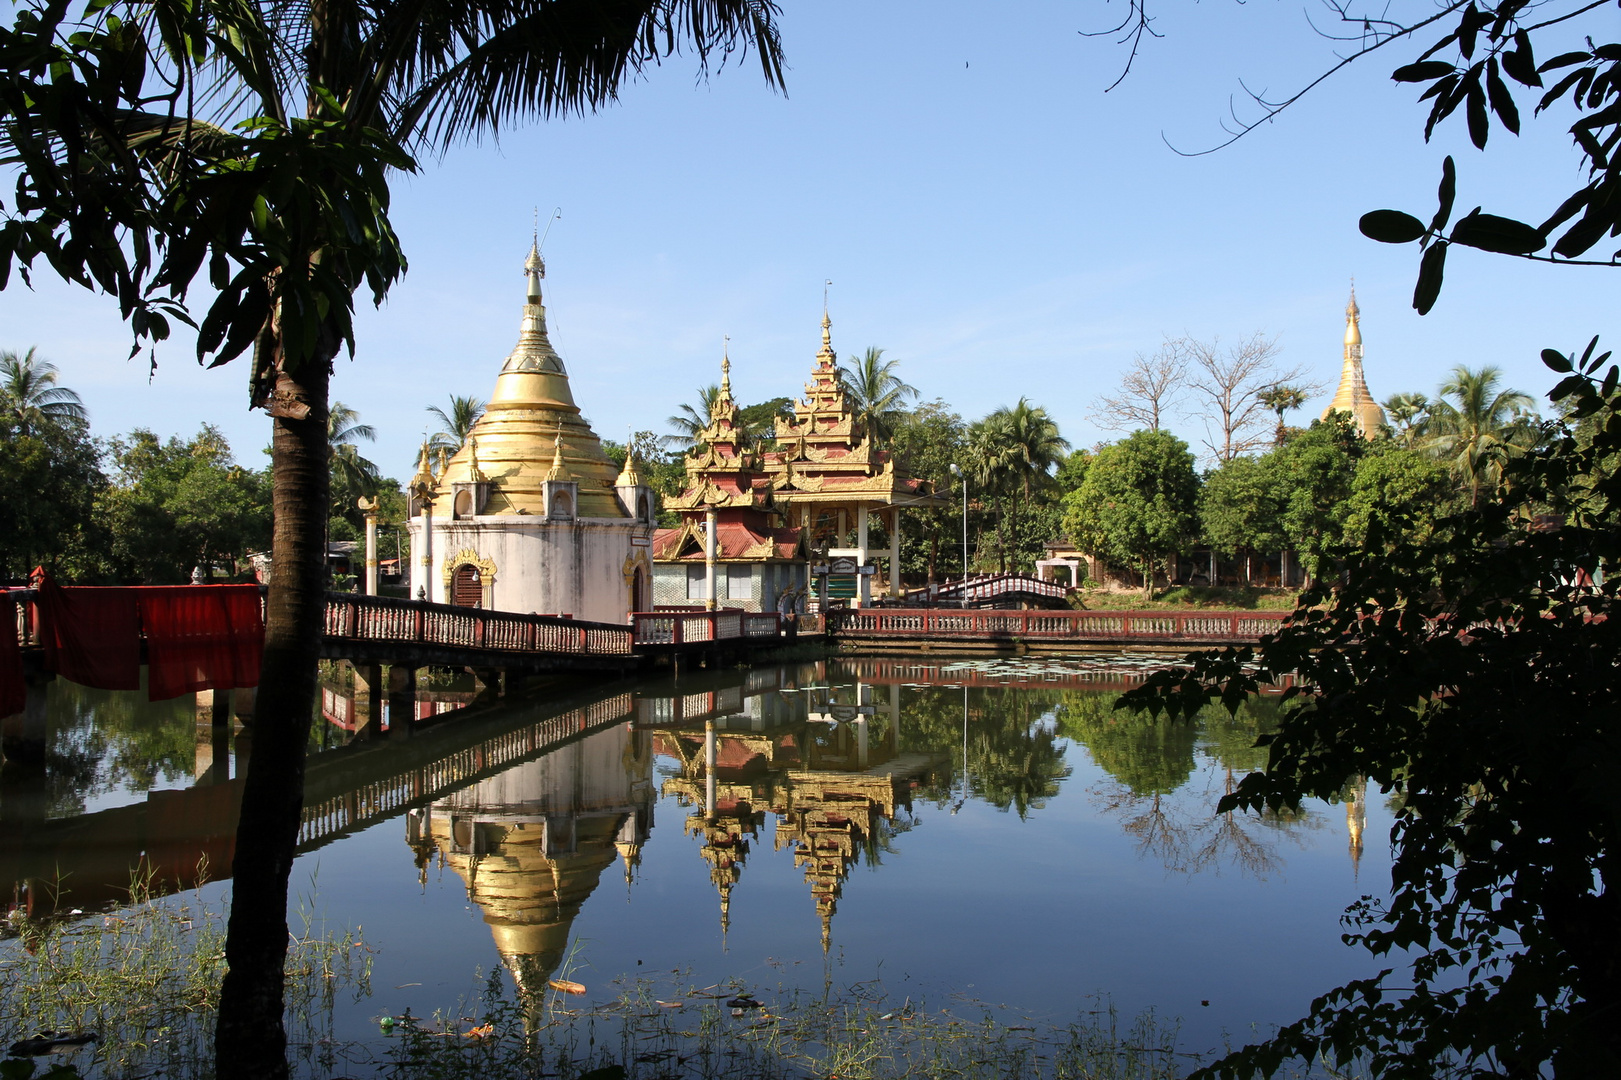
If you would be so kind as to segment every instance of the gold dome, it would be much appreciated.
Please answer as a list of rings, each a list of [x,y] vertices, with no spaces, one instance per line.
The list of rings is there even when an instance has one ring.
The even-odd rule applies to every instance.
[[[540,284],[545,266],[533,245],[525,266],[529,283],[518,342],[502,367],[485,411],[474,427],[469,440],[439,475],[434,507],[435,516],[451,514],[455,483],[488,480],[492,487],[483,514],[545,514],[544,485],[550,471],[560,463],[568,479],[578,482],[578,516],[622,519],[626,515],[613,490],[617,471],[573,400],[566,368],[549,341]]]

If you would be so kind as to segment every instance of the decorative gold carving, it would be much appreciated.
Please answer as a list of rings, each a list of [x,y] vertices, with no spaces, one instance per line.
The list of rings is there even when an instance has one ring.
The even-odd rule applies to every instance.
[[[482,583],[487,586],[494,583],[496,579],[496,569],[493,561],[483,557],[471,548],[464,548],[453,556],[447,557],[443,564],[442,573],[445,588],[448,595],[454,574],[457,568],[463,565],[471,565],[479,570]]]
[[[633,589],[638,570],[648,570],[649,565],[646,549],[635,549],[627,556],[623,564],[622,573],[626,587]]]

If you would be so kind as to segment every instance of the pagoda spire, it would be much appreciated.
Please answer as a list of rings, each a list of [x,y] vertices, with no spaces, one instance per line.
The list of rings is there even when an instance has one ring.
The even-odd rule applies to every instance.
[[[1359,323],[1360,310],[1356,300],[1353,280],[1346,312],[1346,326],[1340,383],[1331,402],[1322,415],[1324,421],[1337,412],[1347,413],[1363,438],[1374,438],[1386,421],[1384,413],[1367,388],[1363,367],[1363,346]]]
[[[570,479],[563,455],[562,440],[563,429],[560,422],[554,441],[554,453],[551,467],[544,478],[548,481],[562,481]]]

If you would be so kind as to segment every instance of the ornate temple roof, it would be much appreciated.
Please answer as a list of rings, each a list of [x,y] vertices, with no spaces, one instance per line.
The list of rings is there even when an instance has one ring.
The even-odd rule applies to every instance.
[[[1386,423],[1385,414],[1368,390],[1363,369],[1363,350],[1359,324],[1359,309],[1356,302],[1353,285],[1346,312],[1347,324],[1344,341],[1344,355],[1340,382],[1334,397],[1321,416],[1326,421],[1335,411],[1349,414],[1363,438],[1373,438]]]
[[[543,483],[551,477],[577,481],[579,517],[620,518],[628,516],[613,490],[618,470],[602,450],[601,443],[574,403],[565,366],[549,341],[540,285],[546,268],[535,244],[524,265],[529,284],[517,343],[502,366],[485,411],[473,429],[469,441],[437,472],[432,507],[435,516],[451,514],[455,483],[487,481],[493,486],[483,514],[544,514]]]

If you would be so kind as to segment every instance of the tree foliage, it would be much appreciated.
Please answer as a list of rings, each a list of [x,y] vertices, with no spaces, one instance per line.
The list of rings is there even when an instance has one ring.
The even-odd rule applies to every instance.
[[[0,546],[0,577],[20,584],[34,567],[41,564],[63,579],[82,581],[99,575],[103,564],[99,553],[105,545],[104,523],[96,511],[97,501],[108,484],[102,470],[102,450],[82,421],[71,419],[32,425],[27,433],[15,427],[0,424]]]
[[[161,440],[149,429],[137,429],[127,437],[112,439],[109,448],[114,480],[96,507],[107,531],[110,577],[131,584],[182,584],[189,581],[193,567],[219,565],[229,574],[250,551],[267,549],[270,538],[270,492],[266,473],[239,467],[224,436],[211,425],[204,425],[193,438]]]
[[[901,361],[894,359],[883,361],[883,348],[871,346],[861,355],[847,357],[839,369],[839,376],[850,410],[862,424],[875,445],[885,448],[890,442],[896,425],[900,422],[906,402],[918,398],[918,390],[900,378],[894,371]]]
[[[1167,431],[1137,431],[1126,439],[1101,449],[1089,465],[1081,489],[1065,498],[1064,530],[1084,549],[1096,552],[1119,564],[1138,566],[1143,572],[1145,596],[1151,592],[1155,566],[1196,537],[1198,480],[1187,444]]]
[[[1288,808],[1309,797],[1334,798],[1355,775],[1399,796],[1390,898],[1362,900],[1348,911],[1352,940],[1401,967],[1349,983],[1318,998],[1305,1018],[1201,1071],[1222,1078],[1276,1072],[1292,1059],[1361,1066],[1376,1078],[1610,1076],[1621,1070],[1621,979],[1621,900],[1616,893],[1614,776],[1621,765],[1615,722],[1621,689],[1617,564],[1621,552],[1621,373],[1592,344],[1582,356],[1544,352],[1548,365],[1567,374],[1549,397],[1578,421],[1558,429],[1548,443],[1504,465],[1505,494],[1416,530],[1402,520],[1370,520],[1366,546],[1346,553],[1341,582],[1308,590],[1291,623],[1258,647],[1204,653],[1186,671],[1162,673],[1126,699],[1137,706],[1188,717],[1213,700],[1234,707],[1262,684],[1295,676],[1291,708],[1267,743],[1267,768],[1243,778],[1222,808]],[[1560,528],[1540,527],[1522,507],[1546,506],[1563,518]],[[1425,517],[1429,508],[1415,504],[1404,516]]]

